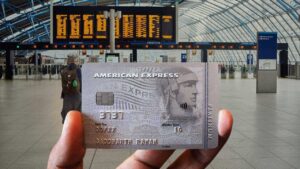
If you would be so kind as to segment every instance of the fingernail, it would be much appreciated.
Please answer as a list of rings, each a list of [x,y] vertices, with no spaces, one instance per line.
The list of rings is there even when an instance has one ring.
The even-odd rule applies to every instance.
[[[69,121],[70,117],[69,117],[72,112],[68,112],[66,117],[64,123],[61,136],[63,136],[67,130],[69,123],[70,119]]]

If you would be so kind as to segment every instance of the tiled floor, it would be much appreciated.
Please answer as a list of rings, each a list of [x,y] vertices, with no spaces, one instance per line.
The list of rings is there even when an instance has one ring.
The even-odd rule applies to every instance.
[[[234,79],[236,80],[221,80],[221,106],[232,111],[234,116],[234,128],[230,139],[228,143],[208,168],[213,169],[288,169],[300,168],[300,80],[278,79],[278,94],[256,94],[255,90],[256,86],[255,80],[246,79],[248,80]],[[0,169],[42,169],[46,168],[47,160],[51,148],[59,136],[62,129],[60,113],[62,102],[60,98],[60,86],[61,82],[57,80],[29,81],[22,80],[8,81],[0,80]],[[94,150],[88,149],[84,161],[85,168],[100,169],[109,169],[114,168],[134,151],[131,150],[97,150],[94,161],[91,165],[91,161]],[[177,151],[163,167],[164,169],[182,151]]]

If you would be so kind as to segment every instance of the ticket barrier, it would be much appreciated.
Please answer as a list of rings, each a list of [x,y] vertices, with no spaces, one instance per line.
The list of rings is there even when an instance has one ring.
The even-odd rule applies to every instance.
[[[226,79],[227,77],[227,70],[225,66],[221,66],[221,79]]]
[[[296,79],[300,79],[300,62],[296,62]]]
[[[5,64],[0,64],[0,80],[3,79],[4,79],[5,73]]]
[[[58,81],[61,77],[60,76],[60,71],[64,66],[65,65],[53,64],[45,64],[41,65],[27,64],[15,64],[13,68],[13,75],[14,79],[23,80],[44,80],[49,79],[49,80],[53,79],[57,79]],[[2,65],[3,71],[3,75],[1,79],[4,79],[5,73],[5,64],[0,64],[1,67]]]
[[[229,66],[229,79],[234,79],[235,77],[235,70],[233,66]]]
[[[241,68],[241,78],[243,79],[247,79],[248,77],[248,70],[246,66],[244,64]]]

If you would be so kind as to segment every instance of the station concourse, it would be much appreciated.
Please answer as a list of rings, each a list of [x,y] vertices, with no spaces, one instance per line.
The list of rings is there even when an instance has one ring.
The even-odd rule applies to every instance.
[[[209,169],[300,169],[300,105],[300,2],[296,0],[254,0],[248,1],[238,0],[234,1],[214,0],[44,0],[2,0],[1,5],[0,20],[0,169],[42,169],[47,167],[50,152],[60,136],[63,128],[61,112],[63,107],[62,90],[62,72],[68,65],[68,59],[75,57],[73,61],[79,68],[88,63],[95,64],[153,63],[157,64],[190,62],[216,64],[219,107],[231,111],[234,121],[232,131],[227,143],[207,167]],[[133,153],[135,149],[87,149],[83,161],[83,169],[114,169]],[[161,168],[166,168],[176,160],[184,150],[178,148]]]

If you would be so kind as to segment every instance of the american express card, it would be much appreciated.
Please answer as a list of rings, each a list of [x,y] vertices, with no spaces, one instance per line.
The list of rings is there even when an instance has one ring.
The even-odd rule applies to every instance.
[[[145,149],[166,149],[189,148],[202,148],[204,149],[217,147],[218,142],[217,119],[218,107],[217,103],[218,97],[218,87],[217,64],[203,63],[101,63],[89,63],[82,66],[82,112],[84,115],[84,122],[85,144],[87,148],[122,148]]]

